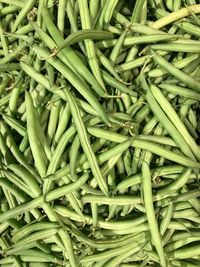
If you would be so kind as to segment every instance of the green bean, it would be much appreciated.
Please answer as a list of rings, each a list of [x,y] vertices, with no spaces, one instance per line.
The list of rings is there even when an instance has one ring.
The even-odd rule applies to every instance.
[[[0,70],[3,71],[11,71],[20,69],[20,67],[19,63],[9,63],[7,64],[1,64],[0,66]]]
[[[169,252],[169,256],[170,258],[179,259],[185,259],[190,258],[196,256],[200,255],[199,254],[199,245],[195,245],[188,247],[188,246],[181,248],[177,249],[174,251],[170,253]]]
[[[9,42],[12,42],[16,40],[17,39],[26,41],[24,42],[26,43],[31,43],[33,40],[34,39],[30,36],[24,35],[26,34],[21,34],[15,33],[5,32],[4,35],[8,38]],[[24,30],[29,30],[29,27],[28,29],[24,28],[26,29]],[[21,32],[20,29],[19,32]]]
[[[59,227],[59,225],[57,223],[53,222],[36,222],[31,224],[30,224],[23,227],[15,231],[14,232],[12,239],[14,243],[16,243],[24,238],[30,234],[36,231],[51,229],[54,229]]]
[[[78,154],[78,152],[80,148],[80,142],[78,134],[74,139],[74,140],[71,146],[70,153],[70,173],[72,178],[75,179],[76,173],[76,162]]]
[[[15,164],[12,164],[8,165],[8,168],[13,171],[16,175],[22,178],[22,179],[30,189],[35,196],[36,197],[40,195],[41,194],[41,190],[37,182],[36,181],[34,176],[26,169],[22,166],[19,166]]]
[[[111,248],[114,249],[119,247],[119,246],[121,247],[130,243],[130,239],[131,240],[133,241],[139,239],[137,238],[142,236],[142,237],[146,235],[146,233],[134,234],[130,234],[120,237],[118,237],[114,239],[109,239],[111,240],[106,239],[101,241],[96,239],[92,239],[85,236],[81,231],[76,228],[74,230],[73,228],[73,233],[79,240],[83,241],[87,244],[95,248],[102,249],[107,249]],[[86,256],[83,261],[83,262],[88,260],[87,259]],[[90,256],[87,257],[90,258]],[[106,252],[105,254],[107,254]]]
[[[67,126],[68,122],[70,118],[71,114],[70,110],[69,105],[70,104],[66,103],[61,115],[59,119],[57,128],[54,139],[56,140],[54,141],[58,143]]]
[[[122,48],[125,38],[127,34],[127,30],[125,30],[121,35],[117,41],[115,45],[112,50],[109,58],[113,65],[116,65],[116,62]]]
[[[122,82],[118,81],[108,74],[107,72],[103,71],[103,77],[108,85],[110,85],[110,86],[115,88],[121,92],[129,94],[129,95],[134,97],[138,94],[137,93],[129,88],[124,84]]]
[[[167,130],[173,138],[185,155],[190,155],[191,158],[195,158],[194,157],[189,146],[187,144],[182,136],[173,124],[162,110],[158,104],[155,99],[155,96],[152,95],[147,84],[146,85],[145,80],[142,80],[143,86],[145,86],[147,91],[146,98],[150,107],[163,125]],[[142,76],[141,78],[143,79]]]
[[[186,21],[181,21],[183,22],[179,22],[175,24],[186,32],[198,37],[200,36],[199,27],[191,23]]]
[[[42,143],[43,145],[45,154],[49,161],[50,159],[51,161],[52,155],[50,148],[50,144],[49,146],[48,141],[44,133],[43,127],[40,125],[39,118],[39,114],[36,113],[35,115],[36,121],[35,119],[36,123],[36,127],[38,130],[38,139],[41,145]]]
[[[89,3],[89,7],[90,13],[91,23],[93,24],[95,20],[98,13],[99,6],[99,2],[94,0],[91,0]]]
[[[137,0],[134,7],[131,19],[131,23],[132,22],[136,23],[139,22],[142,12],[142,8],[144,3],[142,0]]]
[[[84,30],[80,30],[69,35],[61,44],[57,46],[57,50],[58,52],[64,48],[64,47],[73,45],[74,44],[83,41],[87,39],[96,40],[100,40],[111,39],[113,38],[113,34],[109,32],[105,31],[99,31],[88,29],[82,29]]]
[[[85,65],[73,50],[69,47],[65,47],[62,52],[64,53],[61,55],[66,59],[68,63],[67,65],[71,68],[71,65],[79,74],[82,77],[90,84],[92,85],[92,86],[99,95],[103,96],[105,95],[105,91],[103,89],[99,84],[94,78],[86,67]],[[59,32],[55,26],[47,9],[43,7],[42,12],[43,18],[46,26],[53,38],[56,44],[58,45],[64,41],[62,37]],[[76,67],[79,66],[78,68]]]
[[[121,78],[115,70],[112,64],[111,63],[98,48],[96,48],[96,52],[99,59],[101,63],[115,78],[120,81],[121,79]]]
[[[132,195],[128,196],[123,196],[105,197],[101,195],[97,196],[96,196],[89,194],[88,195],[84,195],[82,198],[82,201],[92,203],[104,204],[108,205],[112,205],[116,203],[118,203],[118,205],[126,205],[133,204],[142,203],[140,196],[134,196]]]
[[[110,137],[110,139],[108,135],[109,135],[108,131],[95,127],[88,127],[88,132],[93,135],[100,138],[104,138],[111,141],[119,143],[123,142],[129,139],[131,138],[122,134],[112,132]],[[160,137],[151,135],[136,135],[136,138],[142,140],[150,141],[158,143],[172,146],[176,146],[176,145],[170,138],[164,137]]]
[[[131,255],[136,253],[145,246],[147,242],[149,242],[148,238],[147,240],[143,241],[145,240],[140,240],[137,242],[133,244],[135,245],[130,245],[128,249],[122,254],[118,256],[117,256],[113,259],[112,259],[107,262],[107,266],[111,267],[111,266],[115,267],[125,259],[127,258]],[[144,242],[141,242],[142,241]]]
[[[62,261],[54,257],[56,256],[49,254],[47,254],[39,250],[35,249],[28,249],[19,252],[15,252],[14,255],[19,255],[23,262],[33,262],[31,261],[38,262],[51,262],[60,265],[64,264],[63,263]]]
[[[75,132],[76,132],[74,127],[72,126],[63,134],[54,152],[48,167],[47,173],[48,175],[55,172],[58,167],[60,160],[65,149],[67,144],[72,137],[74,136]]]
[[[179,218],[177,219],[185,217],[187,213],[188,218],[193,221],[193,220],[196,216],[196,219],[196,220],[194,220],[195,221],[197,220],[197,222],[198,224],[199,222],[198,218],[197,218],[198,214],[193,208],[184,210],[178,211],[176,211],[174,212],[172,217],[175,218]]]
[[[37,82],[41,84],[51,92],[55,93],[57,95],[64,100],[66,100],[66,99],[63,92],[58,88],[56,87],[54,91],[54,88],[52,89],[49,83],[47,78],[41,74],[35,69],[24,62],[21,61],[20,64],[22,68],[29,76],[34,78]]]
[[[66,11],[70,24],[71,28],[71,32],[76,32],[78,30],[77,23],[77,18],[76,11],[74,10],[72,5],[74,4],[70,2],[72,1],[67,1],[66,6]]]
[[[72,267],[76,267],[77,266],[75,257],[73,248],[71,238],[68,232],[63,229],[60,229],[59,231],[60,237],[62,241],[68,257],[70,264]]]
[[[15,160],[11,152],[10,151],[9,147],[7,146],[6,141],[3,135],[0,132],[0,141],[1,149],[1,153],[4,158],[4,159],[7,164],[15,162]]]
[[[133,32],[134,32],[146,35],[147,33],[147,35],[160,34],[167,34],[164,31],[158,30],[151,27],[151,25],[143,25],[139,23],[137,23],[133,22],[135,23],[130,23],[125,26],[127,27]]]
[[[181,69],[188,65],[189,64],[199,57],[195,54],[191,56],[188,56],[188,57],[178,60],[172,62],[172,63],[176,68]],[[157,69],[159,68],[149,71],[148,76],[152,77],[156,77],[161,76],[164,74],[168,74],[167,73],[164,69]]]
[[[49,237],[48,236],[54,235],[59,231],[57,228],[55,229],[40,230],[36,232],[31,234],[27,237],[24,237],[23,240],[19,241],[18,241],[17,245],[15,244],[11,246],[12,247],[7,250],[9,251],[6,251],[6,254],[9,255],[21,250],[23,251],[25,245],[28,249],[29,246],[33,246],[31,245],[38,240],[45,238]]]
[[[28,194],[32,197],[34,197],[34,194],[31,192],[29,192],[28,187],[25,185],[24,185],[22,181],[20,181],[19,177],[18,177],[12,173],[6,170],[7,171],[3,170],[2,171],[3,175],[10,181],[15,185],[20,188],[20,189],[26,193],[28,192]]]
[[[10,113],[14,113],[12,114],[16,113],[17,108],[17,104],[19,96],[21,92],[21,84],[19,84],[18,87],[12,89],[14,90],[12,91],[9,103],[9,109]]]
[[[124,142],[123,143],[116,146],[107,151],[106,151],[98,156],[97,157],[99,164],[101,164],[110,159],[111,156],[115,156],[121,153],[127,149],[130,145],[130,141],[129,140]],[[70,173],[70,166],[68,165],[56,173],[48,176],[45,178],[51,180],[62,178],[61,177]],[[90,164],[87,160],[86,156],[84,154],[82,157],[78,158],[76,168],[80,167],[82,169],[86,169],[90,168]],[[103,141],[96,143],[97,149],[102,146],[105,142],[105,141],[101,140]],[[96,147],[93,146],[92,148],[94,152],[96,151]],[[59,149],[60,151],[60,148]]]
[[[175,11],[180,9],[181,5],[181,0],[179,0],[173,3],[173,10]]]
[[[151,34],[153,35],[135,36],[126,37],[123,44],[125,47],[128,46],[132,46],[138,44],[149,44],[157,42],[159,42],[167,40],[175,39],[179,38],[175,35],[165,34]],[[99,48],[109,48],[115,46],[118,40],[114,39],[115,40],[110,40],[100,41],[96,43],[96,47]]]
[[[106,26],[109,24],[105,25],[105,16],[106,11],[109,7],[109,1],[105,0],[103,4],[103,2],[102,0],[101,7],[101,11],[99,15],[99,17],[97,17],[98,19],[95,24],[96,24],[95,27],[95,29],[102,29],[104,25]],[[109,11],[108,9],[107,15],[108,13],[108,17],[109,15],[110,10],[111,12],[113,11],[111,6]],[[113,1],[111,1],[111,4],[113,4]],[[114,2],[116,2],[115,0]]]
[[[32,1],[28,1],[25,5],[24,4],[16,19],[12,27],[12,32],[15,32],[18,26],[27,14],[33,7],[36,1],[34,0],[30,0]]]
[[[80,114],[80,112],[76,103],[72,95],[69,91],[65,90],[65,93],[69,103],[71,110],[72,116],[73,116],[76,127],[80,140],[82,146],[85,152],[89,162],[90,162],[90,166],[95,178],[96,178],[99,186],[102,191],[105,195],[108,195],[108,192],[107,185],[102,175],[97,162],[95,155],[90,146],[89,139],[87,136],[87,133],[81,117]]]
[[[187,191],[183,193],[176,197],[175,198],[175,203],[179,201],[186,201],[192,199],[196,197],[199,197],[199,193],[198,190],[194,189],[193,190]]]
[[[179,86],[165,83],[161,83],[160,85],[159,83],[159,87],[177,95],[183,96],[187,98],[191,98],[197,100],[199,100],[200,98],[200,94],[192,90],[188,89],[184,87]]]
[[[21,261],[18,257],[14,256],[12,261],[14,265],[18,267],[22,267],[22,265]],[[0,244],[3,250],[6,250],[8,247],[9,246],[5,239],[6,238],[1,238],[0,240]]]
[[[85,43],[86,50],[88,58],[88,62],[94,76],[101,86],[102,88],[105,92],[106,94],[106,91],[104,83],[102,79],[99,67],[96,56],[94,44],[93,40],[89,39],[86,39],[84,43]],[[91,24],[89,14],[89,10],[88,5],[86,0],[78,0],[78,4],[79,8],[80,16],[82,27],[83,30],[87,29],[91,29]]]
[[[87,99],[89,103],[99,111],[99,113],[105,121],[107,123],[109,123],[109,121],[106,114],[102,107],[99,103],[95,96],[92,93],[86,85],[87,84],[83,84],[79,77],[69,69],[63,63],[57,59],[54,59],[50,58],[46,60],[51,64],[63,74],[67,80],[69,80],[76,89]],[[34,47],[34,49],[40,57],[48,58],[50,54],[49,54],[47,50],[42,49],[38,47]]]
[[[192,242],[199,241],[199,237],[187,237],[186,239],[182,239],[172,242],[167,245],[166,245],[165,249],[166,247],[166,251],[170,251],[175,250],[184,246]]]
[[[141,227],[141,229],[145,229],[147,228],[145,224],[144,226],[144,222],[146,222],[146,217],[144,216],[140,216],[140,217],[133,219],[126,220],[120,221],[107,221],[100,219],[98,221],[98,226],[104,228],[104,229],[121,230],[121,228],[129,230],[133,227]],[[54,208],[57,213],[62,214],[62,216],[71,218],[73,220],[77,221],[82,222],[83,220],[80,216],[66,207],[59,205],[61,206],[56,205]],[[86,225],[87,224],[91,224],[92,226],[92,219],[90,216],[86,215],[84,217]],[[133,232],[129,231],[131,233],[135,233],[138,231],[133,231],[136,229],[131,229],[132,231]],[[110,244],[109,247],[111,246],[113,244]]]
[[[190,86],[192,89],[198,92],[200,91],[200,83],[196,81],[188,75],[174,67],[172,64],[168,63],[165,59],[160,56],[155,52],[152,50],[151,52],[153,56],[153,58],[157,64],[158,64],[176,78]]]
[[[70,193],[78,189],[83,185],[85,184],[89,177],[89,175],[90,174],[86,173],[75,182],[71,184],[68,184],[64,186],[62,186],[47,193],[44,200],[48,202],[58,198],[65,195],[65,194]]]
[[[13,3],[11,0],[1,0],[1,3],[9,4],[13,4],[21,8],[24,6],[23,2],[22,1],[18,1],[18,0]]]
[[[104,6],[105,10],[104,17],[104,27],[106,28],[110,21],[115,8],[117,5],[119,1],[120,0],[114,0],[110,1],[107,1],[106,4],[108,4]]]
[[[171,261],[174,267],[175,266],[184,266],[185,265],[187,267],[194,267],[199,263],[195,264],[197,263],[192,263],[187,261],[183,261],[182,259],[182,261],[178,260],[173,260]]]
[[[14,197],[15,195],[16,200],[17,198],[19,202],[24,202],[26,199],[22,192],[18,190],[13,186],[12,185],[9,181],[6,180],[1,178],[0,181],[0,186],[4,188],[10,192]]]
[[[33,101],[31,97],[30,93],[26,92],[26,96],[25,101],[26,101],[27,123],[27,129],[30,146],[32,151],[36,166],[42,178],[46,173],[46,166],[43,155],[43,152],[41,152],[41,148],[39,144],[38,143],[35,124],[34,110]]]
[[[50,112],[49,120],[47,128],[47,139],[49,142],[54,138],[56,129],[57,127],[58,118],[60,110],[61,105],[61,101],[59,100],[57,101],[56,102],[56,103],[52,105]]]
[[[9,52],[8,47],[8,43],[6,38],[3,33],[3,29],[1,23],[0,24],[0,34],[1,42],[5,57],[6,56],[7,56]]]
[[[133,118],[135,122],[139,124],[140,123],[145,119],[146,119],[146,118],[150,112],[149,107],[145,105],[136,113],[136,114]]]
[[[118,246],[121,246],[119,247],[113,248],[112,250],[104,251],[97,254],[96,254],[89,256],[84,257],[81,261],[81,263],[91,262],[94,261],[108,259],[118,255],[127,250],[127,249],[130,245],[131,240],[132,241],[136,241],[136,242],[142,238],[143,241],[146,234],[144,233],[140,233],[140,234],[128,237],[129,238],[125,237],[127,238],[121,241],[123,242],[118,241]],[[110,245],[112,245],[111,243]],[[123,248],[122,246],[123,244]],[[102,244],[103,246],[103,243]],[[114,243],[113,244],[114,246]],[[106,247],[106,244],[105,245]]]
[[[36,172],[27,162],[25,158],[20,152],[17,147],[17,146],[13,137],[10,133],[5,124],[4,124],[2,120],[0,123],[1,131],[3,135],[6,135],[6,138],[5,138],[7,145],[15,158],[21,164],[27,169],[35,176],[39,179],[40,179],[37,174],[37,170]]]
[[[2,16],[0,17],[4,16],[14,13],[20,9],[20,7],[18,6],[12,5],[11,5],[1,8],[0,16]],[[3,23],[2,24],[3,26]]]
[[[140,58],[134,59],[133,61],[129,61],[125,63],[123,63],[117,66],[115,69],[117,72],[124,72],[128,70],[131,70],[144,65],[144,63],[150,58],[147,54],[147,56],[144,56]]]
[[[171,243],[172,242],[181,240],[186,239],[189,237],[199,237],[199,231],[197,230],[191,230],[190,232],[186,231],[188,232],[180,232],[173,235],[171,239]]]
[[[93,224],[93,228],[96,229],[98,222],[98,205],[95,203],[91,203],[91,209]]]
[[[151,172],[153,176],[154,177],[159,176],[163,176],[166,174],[180,173],[183,171],[184,167],[177,165],[172,166],[160,167],[159,167],[155,169],[152,169]],[[141,182],[142,180],[141,173],[137,173],[129,176],[118,184],[116,189],[118,190],[122,190],[137,184]]]
[[[185,17],[189,16],[191,13],[192,12],[196,14],[200,13],[200,5],[196,4],[198,5],[193,5],[189,7],[182,8],[178,10],[173,12],[162,18],[161,18],[153,23],[151,25],[152,28],[159,29],[173,22]]]
[[[168,44],[159,44],[151,45],[151,48],[155,50],[159,50],[170,51],[182,52],[195,53],[199,53],[200,51],[199,46],[194,44],[191,44],[190,46],[190,50],[188,46],[189,45],[182,43],[184,44],[176,43],[170,43]]]
[[[0,107],[6,106],[4,105],[8,103],[9,103],[10,98],[10,94],[7,95],[1,99],[0,100]]]
[[[168,205],[167,211],[160,224],[160,230],[161,236],[165,236],[164,235],[167,229],[171,219],[173,211],[173,202],[169,202],[169,207]]]
[[[61,0],[60,2],[59,0],[58,6],[58,10],[57,25],[59,30],[62,36],[64,31],[65,15],[65,9],[67,2],[66,0]]]
[[[7,190],[8,194],[8,196],[10,195],[15,197],[15,198],[19,200],[19,202],[24,202],[28,199],[27,198],[21,191],[16,190],[16,188],[12,186],[12,184],[8,181],[4,179],[0,179],[0,185]],[[34,209],[32,210],[31,211],[31,212],[36,219],[40,217],[40,214],[38,210]]]
[[[183,139],[184,137],[185,141],[191,149],[197,159],[200,159],[200,152],[199,148],[192,137],[190,135],[187,130],[185,126],[181,121],[177,114],[174,110],[170,104],[164,96],[159,89],[159,88],[154,85],[151,85],[151,90],[154,96],[159,103],[162,109],[167,113],[169,118],[175,126],[179,132],[181,132],[183,135]]]
[[[158,145],[148,141],[139,139],[140,138],[134,138],[132,141],[132,146],[138,148],[144,149],[165,158],[183,165],[189,167],[195,168],[199,168],[200,166],[198,163],[178,153],[171,151],[166,150],[168,149],[163,148]],[[124,136],[122,137],[118,134],[106,131],[105,132],[103,138],[105,138],[107,140],[111,140],[117,142],[123,142],[125,137]],[[120,137],[121,139],[118,138]]]
[[[10,61],[17,57],[27,45],[27,43],[26,42],[22,42],[17,48],[18,49],[13,49],[11,53],[10,53],[4,57],[0,59],[0,64],[6,64]],[[32,40],[31,38],[30,43]]]
[[[15,119],[11,116],[7,114],[3,114],[2,117],[7,124],[11,126],[10,127],[16,130],[20,135],[25,136],[26,134],[26,129]]]
[[[0,96],[2,96],[5,91],[6,88],[10,80],[11,79],[7,76],[5,76],[5,78],[1,81],[0,90]]]
[[[48,77],[50,85],[51,86],[55,85],[54,84],[55,79],[54,70],[53,66],[52,66],[47,62],[45,62],[46,68],[48,75]]]
[[[98,112],[96,112],[96,111],[91,105],[77,97],[75,97],[76,100],[78,105],[84,112],[89,113],[89,114],[94,116],[97,117],[98,117]]]
[[[153,205],[153,201],[151,185],[151,175],[149,167],[147,164],[148,163],[143,162],[142,167],[143,184],[144,198],[144,204],[146,208],[146,210],[147,218],[153,242],[158,254],[160,261],[161,266],[167,266],[166,259],[163,247],[162,248],[162,243],[160,233],[158,227],[154,209]]]
[[[83,206],[80,200],[76,195],[77,191],[74,192],[72,192],[66,195],[66,197],[72,207],[77,213],[78,214],[83,217],[83,212],[82,214]],[[65,178],[62,179],[65,180]]]
[[[29,203],[22,204],[12,209],[7,211],[2,214],[0,214],[0,222],[2,222],[2,221],[13,217],[21,213],[32,209],[43,204],[44,204],[44,196],[40,196],[28,202]],[[51,201],[55,199],[59,196],[61,196],[76,190],[82,186],[86,181],[88,178],[89,173],[87,173],[83,175],[81,179],[78,180],[74,183],[64,186],[60,188],[55,189],[46,194],[46,198],[45,196],[46,201]]]

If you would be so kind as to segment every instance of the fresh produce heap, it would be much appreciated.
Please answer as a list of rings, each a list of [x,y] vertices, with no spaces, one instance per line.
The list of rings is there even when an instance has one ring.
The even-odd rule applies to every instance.
[[[152,266],[171,267],[175,266],[194,267],[200,266],[200,172],[200,150],[199,143],[200,121],[199,117],[200,81],[200,1],[162,0],[58,0],[0,0],[0,175],[0,266],[5,267],[13,266],[22,267],[64,266],[105,267]]]

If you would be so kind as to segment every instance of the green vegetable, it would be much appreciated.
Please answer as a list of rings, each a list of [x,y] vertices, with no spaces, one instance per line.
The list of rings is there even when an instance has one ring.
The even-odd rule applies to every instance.
[[[200,37],[199,24],[200,4],[194,0],[140,0],[130,1],[108,0],[28,0],[0,0],[0,191],[0,266],[35,267],[59,266],[74,267],[141,267],[150,266],[173,267],[177,266],[194,267],[200,266],[200,217],[200,150],[199,146],[200,126],[199,112],[200,88]]]

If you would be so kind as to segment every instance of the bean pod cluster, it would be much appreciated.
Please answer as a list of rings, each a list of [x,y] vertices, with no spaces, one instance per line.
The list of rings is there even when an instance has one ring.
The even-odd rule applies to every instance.
[[[194,0],[46,0],[0,0],[0,267],[33,267],[62,266],[71,267],[137,267],[141,266],[182,267],[200,267],[200,148],[199,144],[200,126],[200,4]]]

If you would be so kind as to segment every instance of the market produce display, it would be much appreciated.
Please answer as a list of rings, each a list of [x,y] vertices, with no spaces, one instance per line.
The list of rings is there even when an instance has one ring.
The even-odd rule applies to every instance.
[[[0,0],[0,267],[53,267],[57,266],[76,267],[139,267],[151,266],[172,267],[196,267],[200,266],[200,102],[200,2],[195,0],[5,0]]]

